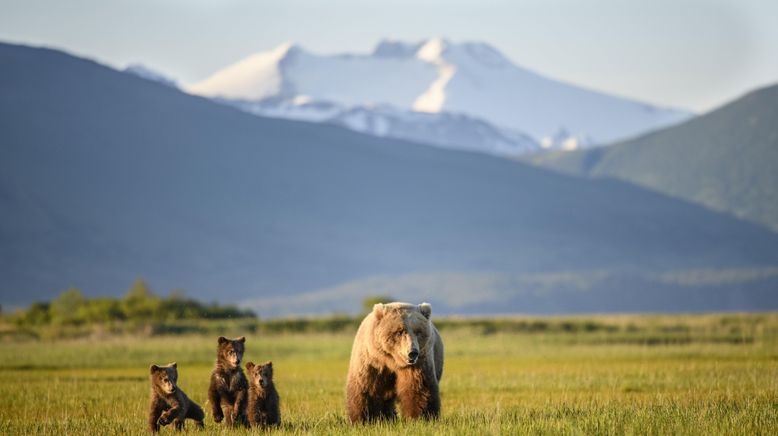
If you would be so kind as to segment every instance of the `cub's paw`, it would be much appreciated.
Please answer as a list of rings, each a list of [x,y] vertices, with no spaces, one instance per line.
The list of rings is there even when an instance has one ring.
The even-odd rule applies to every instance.
[[[171,421],[169,415],[164,414],[160,416],[157,422],[160,426],[164,426],[168,425]]]
[[[221,412],[217,414],[214,414],[213,416],[214,422],[219,423],[225,418]]]

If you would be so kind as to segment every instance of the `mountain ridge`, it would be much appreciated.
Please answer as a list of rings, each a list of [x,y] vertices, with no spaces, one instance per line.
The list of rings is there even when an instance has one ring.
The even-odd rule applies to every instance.
[[[769,227],[774,231],[778,231],[778,179],[776,171],[778,164],[778,85],[769,85],[752,91],[705,114],[676,126],[654,132],[598,149],[528,156],[526,160],[544,167],[586,177],[611,177],[631,182],[669,195],[698,203],[717,211],[725,212]]]
[[[388,105],[399,111],[462,114],[488,122],[497,128],[532,137],[536,143],[549,147],[560,145],[569,139],[568,145],[585,146],[605,143],[677,122],[690,117],[688,112],[654,106],[553,80],[515,64],[490,45],[479,42],[454,43],[443,38],[433,38],[416,42],[381,40],[369,54],[317,55],[295,44],[286,43],[271,50],[251,55],[186,88],[188,92],[226,102],[237,101],[260,103],[260,107],[273,102],[290,102],[302,97],[311,102],[339,105],[343,113],[357,106]],[[556,139],[560,132],[569,132],[569,137]],[[284,115],[270,111],[265,115]]]
[[[754,225],[618,181],[580,179],[504,159],[468,152],[442,150],[421,144],[360,134],[335,126],[260,117],[56,51],[0,44],[0,206],[5,212],[0,217],[0,294],[5,305],[52,297],[68,286],[80,287],[87,296],[121,292],[140,275],[156,289],[182,289],[201,300],[244,301],[265,317],[280,313],[256,299],[299,296],[376,276],[392,277],[448,270],[460,273],[544,274],[544,301],[560,295],[553,274],[560,271],[659,274],[678,269],[768,267],[778,264],[778,237]],[[760,290],[773,282],[756,285],[740,285],[727,294],[747,303],[734,308],[778,305]],[[520,279],[501,289],[507,303],[497,309],[520,311],[524,300]],[[626,282],[616,281],[588,297],[608,311],[608,294]],[[645,295],[656,304],[684,301],[663,291]],[[448,310],[465,313],[484,307],[473,303]],[[430,295],[443,308],[448,295]]]

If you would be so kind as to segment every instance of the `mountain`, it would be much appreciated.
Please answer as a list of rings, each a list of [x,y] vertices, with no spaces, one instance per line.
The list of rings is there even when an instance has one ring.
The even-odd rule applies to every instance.
[[[360,132],[380,137],[396,138],[448,148],[478,152],[509,157],[540,150],[540,146],[531,137],[504,129],[500,129],[482,120],[463,115],[444,112],[434,114],[421,112],[398,110],[390,106],[356,106],[348,109],[334,104],[323,102],[312,102],[300,97],[290,102],[282,101],[272,101],[250,102],[239,100],[228,101],[220,100],[247,112],[263,116],[335,124]]]
[[[773,269],[778,263],[778,235],[738,219],[618,181],[579,179],[505,159],[360,134],[337,126],[260,117],[56,51],[0,43],[0,239],[0,296],[5,307],[51,297],[69,286],[79,287],[86,295],[121,294],[137,276],[145,278],[158,293],[181,288],[197,299],[247,303],[263,316],[329,310],[320,295],[332,295],[346,311],[359,300],[389,287],[415,300],[426,299],[436,305],[436,313],[523,312],[642,310],[768,309],[778,307]]]
[[[389,106],[397,110],[435,114],[465,115],[492,125],[491,130],[507,130],[506,136],[518,134],[529,137],[548,148],[572,148],[614,141],[678,122],[690,117],[687,112],[657,107],[589,90],[552,80],[515,65],[498,51],[487,44],[470,42],[453,43],[439,37],[415,43],[382,40],[370,55],[347,54],[330,56],[313,54],[296,45],[284,44],[271,51],[252,55],[215,73],[211,76],[186,88],[191,93],[230,102],[260,102],[262,107],[291,103],[296,99],[339,106],[342,112],[361,107]],[[265,114],[283,117],[283,112]],[[426,139],[434,144],[447,141]],[[390,128],[384,136],[394,136]]]
[[[750,93],[709,113],[679,125],[606,147],[593,150],[532,156],[531,160],[539,165],[583,176],[617,178],[684,199],[764,225],[778,232],[778,85],[773,85]]]
[[[173,88],[178,88],[176,81],[160,73],[141,64],[135,63],[127,66],[123,71],[126,73],[132,74],[147,80],[154,81]]]

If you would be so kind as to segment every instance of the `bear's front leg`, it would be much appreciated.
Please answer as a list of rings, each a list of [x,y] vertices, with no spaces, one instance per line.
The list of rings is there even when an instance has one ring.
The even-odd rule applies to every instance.
[[[222,409],[222,410],[224,414],[224,421],[227,426],[231,426],[234,422],[233,417],[233,409],[232,405],[225,404]]]
[[[163,403],[156,398],[152,400],[150,407],[148,421],[149,429],[152,433],[156,433],[160,430],[160,426],[158,422],[163,411]]]
[[[350,378],[348,379],[346,391],[346,402],[347,412],[349,419],[352,423],[358,423],[363,422],[369,419],[368,400],[367,392],[364,392],[360,385]]]
[[[358,423],[377,420],[393,420],[396,416],[394,401],[394,397],[391,392],[383,390],[379,391],[376,387],[376,392],[370,392],[361,388],[359,383],[352,383],[350,380],[347,386],[347,411],[349,418],[352,423]]]
[[[175,415],[171,415],[176,430],[183,430],[188,411],[188,407],[179,407]]]
[[[214,376],[212,378],[208,393],[209,401],[211,405],[212,409],[212,415],[215,422],[219,423],[223,420],[224,416],[222,412],[221,405],[221,398],[216,381]]]
[[[402,415],[406,418],[437,418],[440,413],[440,405],[439,388],[438,383],[432,368],[423,367],[421,368],[412,367],[400,370],[397,374],[397,394]]]
[[[247,400],[247,395],[246,390],[241,389],[236,392],[235,401],[232,407],[232,422],[235,424],[246,424],[245,419],[246,404]]]
[[[181,411],[181,409],[178,405],[169,409],[162,413],[158,421],[161,426],[164,426],[172,422],[177,418]]]

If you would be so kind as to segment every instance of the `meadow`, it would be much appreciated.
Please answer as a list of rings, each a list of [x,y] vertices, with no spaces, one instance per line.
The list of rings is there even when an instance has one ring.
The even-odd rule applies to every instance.
[[[676,434],[778,434],[778,314],[725,314],[717,315],[615,316],[550,318],[442,319],[438,321],[446,347],[442,392],[442,418],[437,421],[398,421],[356,426],[347,423],[344,407],[344,386],[354,328],[349,322],[337,329],[305,328],[305,322],[297,322],[294,328],[279,328],[277,323],[260,324],[248,330],[245,362],[272,360],[281,401],[282,427],[271,432],[279,434]],[[250,430],[225,428],[212,422],[206,395],[216,344],[215,335],[186,333],[178,335],[116,335],[34,340],[5,335],[0,343],[0,434],[16,435],[31,434],[145,434],[149,391],[148,368],[151,363],[178,362],[180,387],[206,410],[206,434],[248,434]],[[223,331],[225,335],[236,336],[245,332]],[[168,425],[161,434],[173,433]],[[186,431],[196,433],[190,422]]]

